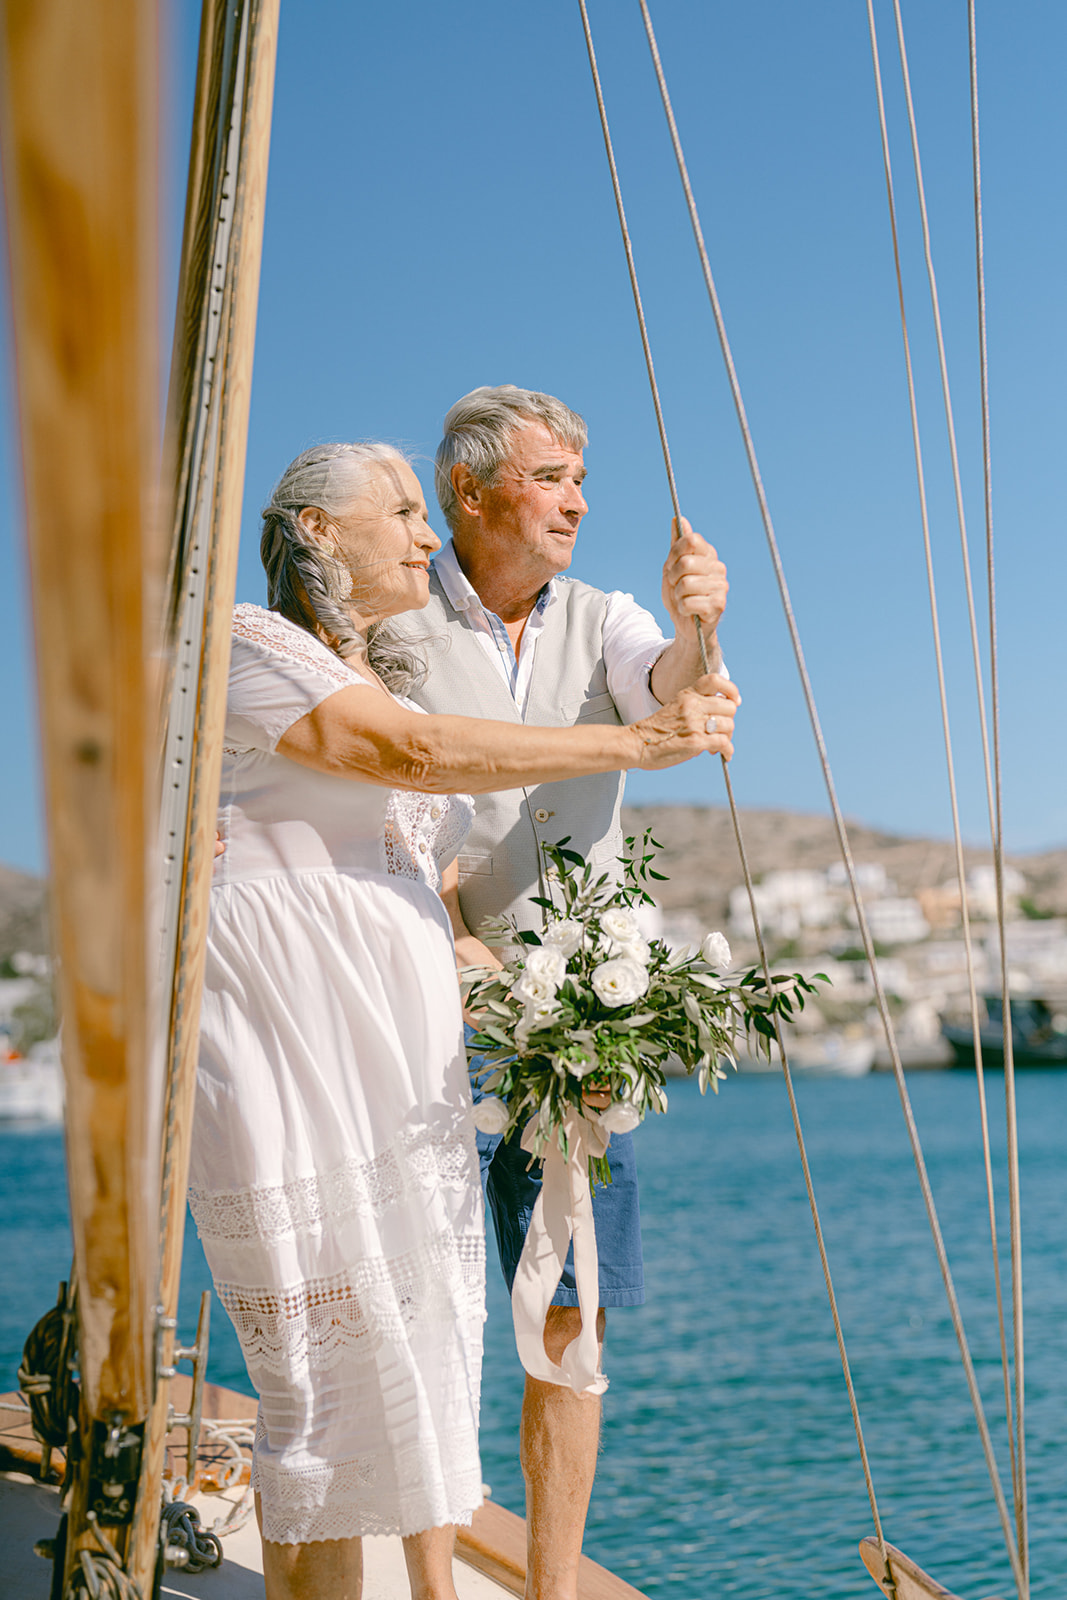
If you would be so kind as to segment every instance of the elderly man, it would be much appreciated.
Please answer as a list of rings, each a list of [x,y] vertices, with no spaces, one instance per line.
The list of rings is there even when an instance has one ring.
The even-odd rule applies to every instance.
[[[703,624],[710,668],[722,670],[715,630],[727,598],[726,572],[714,549],[684,522],[663,568],[662,598],[676,630],[671,642],[632,597],[564,578],[587,505],[582,491],[587,434],[583,420],[556,398],[507,385],[474,390],[449,410],[436,460],[436,491],[453,540],[433,561],[430,603],[407,627],[430,638],[428,679],[415,696],[426,709],[541,725],[635,722],[701,675],[695,618]],[[624,775],[614,773],[479,797],[474,828],[459,858],[460,886],[452,911],[461,963],[466,939],[487,916],[514,915],[520,927],[541,927],[541,912],[529,897],[544,892],[542,845],[566,837],[589,861],[608,868],[623,850],[620,814]],[[576,1600],[578,1560],[596,1464],[600,1417],[599,1400],[526,1377],[520,1442],[528,1514],[527,1600]],[[601,1277],[598,1330],[602,1339],[606,1307],[640,1304],[644,1295],[632,1134],[611,1139],[612,1184],[595,1192],[594,1209]],[[518,1146],[479,1136],[488,1200],[510,1289],[539,1185]],[[544,1343],[555,1362],[580,1329],[576,1289],[568,1267],[550,1313]],[[721,692],[737,697],[724,677]]]

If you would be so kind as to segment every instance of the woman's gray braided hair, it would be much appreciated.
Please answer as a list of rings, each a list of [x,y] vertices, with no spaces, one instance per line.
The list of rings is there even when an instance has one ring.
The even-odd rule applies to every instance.
[[[299,513],[307,507],[317,507],[329,518],[339,517],[360,495],[372,466],[379,462],[408,463],[402,453],[390,445],[374,441],[318,444],[298,455],[282,473],[262,514],[261,557],[267,578],[269,607],[318,637],[325,633],[328,644],[342,659],[363,650],[364,643],[344,605],[330,597],[328,575],[333,558],[299,522]],[[368,661],[389,688],[401,694],[418,684],[426,669],[407,641],[402,642],[391,633],[386,622],[370,627],[366,637]]]

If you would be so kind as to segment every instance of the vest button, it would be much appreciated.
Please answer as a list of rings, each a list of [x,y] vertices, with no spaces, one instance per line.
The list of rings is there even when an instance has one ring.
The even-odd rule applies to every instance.
[[[534,813],[535,819],[538,823],[543,823],[548,821],[551,814],[546,808],[537,808]]]

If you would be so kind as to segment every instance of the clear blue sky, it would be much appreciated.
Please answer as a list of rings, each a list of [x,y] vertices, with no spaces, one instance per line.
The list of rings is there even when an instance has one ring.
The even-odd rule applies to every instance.
[[[385,437],[411,449],[424,482],[447,405],[475,384],[509,381],[558,393],[588,418],[589,501],[573,572],[658,606],[669,509],[575,3],[401,0],[379,7],[326,0],[284,0],[238,598],[261,600],[256,514],[277,474],[300,448],[322,438]],[[845,811],[891,830],[945,834],[949,825],[899,332],[864,7],[859,1],[654,0],[654,13]],[[1016,849],[1067,843],[1063,714],[1064,208],[1066,10],[1053,0],[978,0],[1008,838]],[[592,0],[591,8],[684,505],[727,560],[733,584],[723,643],[745,700],[732,776],[742,804],[824,809],[824,796],[634,2]],[[904,6],[976,563],[982,552],[965,4],[908,0]],[[959,559],[889,5],[878,0],[936,544],[966,833],[980,840],[985,819],[959,582]],[[0,450],[0,861],[44,868],[10,388],[5,390]],[[166,250],[175,255],[197,5],[171,0],[172,150]],[[718,764],[704,760],[664,777],[630,780],[631,798],[722,802]]]

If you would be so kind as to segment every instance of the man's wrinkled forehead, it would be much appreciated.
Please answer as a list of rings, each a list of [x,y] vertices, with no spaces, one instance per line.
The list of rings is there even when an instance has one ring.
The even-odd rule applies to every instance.
[[[583,481],[587,474],[582,451],[574,449],[556,437],[541,422],[532,420],[518,424],[512,432],[507,453],[501,465],[501,471],[509,471],[526,478],[548,478],[560,476],[572,476],[579,481]]]

